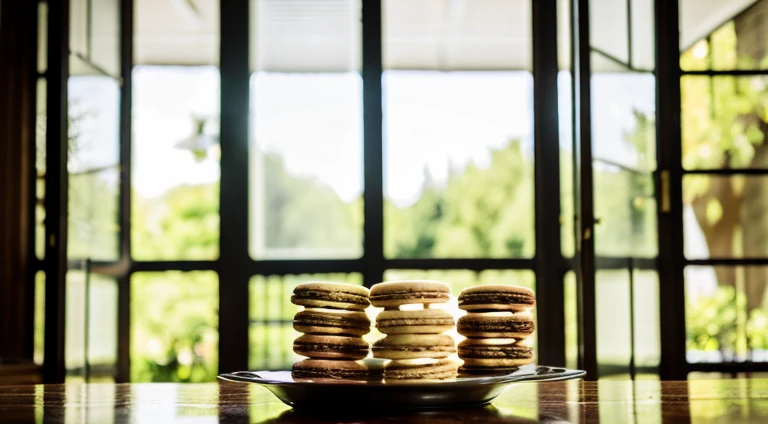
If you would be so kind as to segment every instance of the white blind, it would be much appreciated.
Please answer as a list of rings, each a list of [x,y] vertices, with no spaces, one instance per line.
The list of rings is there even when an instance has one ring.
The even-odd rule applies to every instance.
[[[530,0],[383,0],[383,64],[386,69],[469,70],[531,70],[532,57]],[[251,0],[251,17],[250,62],[252,70],[279,72],[331,72],[359,70],[361,65],[361,0]],[[135,59],[137,64],[176,65],[195,65],[218,64],[219,24],[219,0],[136,0],[135,31]],[[686,48],[738,14],[757,0],[681,0],[681,48]],[[591,16],[593,32],[591,38],[593,45],[623,60],[627,60],[626,41],[626,9],[622,0],[592,0]],[[653,67],[653,0],[633,0],[632,16],[633,62],[637,67]],[[559,9],[559,61],[563,67],[568,62],[570,46],[567,7]],[[592,69],[597,72],[601,70],[599,60]],[[558,0],[561,6],[567,5],[569,0]]]

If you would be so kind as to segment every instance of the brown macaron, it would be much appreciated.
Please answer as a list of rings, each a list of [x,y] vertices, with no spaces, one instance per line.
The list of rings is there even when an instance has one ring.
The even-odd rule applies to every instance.
[[[371,303],[376,307],[391,308],[397,308],[402,305],[411,304],[423,304],[444,303],[449,301],[450,297],[450,287],[446,284],[438,281],[418,280],[399,281],[385,282],[374,285],[371,289],[370,296]]]
[[[411,311],[389,310],[382,311],[376,318],[376,327],[382,334],[439,334],[450,330],[455,326],[455,321],[453,317],[449,312],[438,309],[424,309]]]
[[[485,285],[472,287],[463,290],[458,297],[458,304],[460,309],[476,312],[487,311],[505,311],[522,312],[532,309],[535,305],[535,296],[533,290],[526,287],[507,285]]]
[[[533,319],[530,316],[510,313],[469,313],[459,318],[457,325],[457,329],[458,333],[466,337],[473,338],[505,338],[524,339],[530,336],[534,331],[535,327]]]
[[[513,339],[464,339],[458,346],[458,355],[464,362],[464,366],[470,368],[477,367],[494,368],[505,368],[516,367],[532,363],[533,359],[533,350],[531,347],[522,345]]]
[[[293,328],[297,331],[309,334],[329,334],[362,336],[369,333],[371,328],[371,323],[366,313],[359,311],[352,311],[325,309],[307,309],[297,313],[294,317],[293,324]]]
[[[349,359],[356,360],[365,358],[369,352],[369,345],[360,337],[355,337],[332,335],[324,335],[306,334],[299,337],[294,341],[293,348],[295,353],[315,359]]]
[[[297,285],[290,300],[294,304],[311,308],[325,308],[363,311],[370,305],[369,296],[369,291],[366,287],[351,284],[327,282],[310,282]]]
[[[417,380],[421,381],[426,380],[443,380],[456,377],[457,373],[458,364],[450,360],[435,360],[430,361],[410,360],[394,360],[388,363],[384,369],[384,380]]]
[[[368,371],[367,367],[357,362],[350,360],[305,359],[301,361],[294,363],[292,369],[292,377],[297,380],[310,379],[328,379],[363,380],[368,379]]]
[[[452,337],[444,334],[395,334],[376,341],[373,345],[372,349],[374,358],[399,359],[436,358],[444,358],[456,352],[455,342]]]

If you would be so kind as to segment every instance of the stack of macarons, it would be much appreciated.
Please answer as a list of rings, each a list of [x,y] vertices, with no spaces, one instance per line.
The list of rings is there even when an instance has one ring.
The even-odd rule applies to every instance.
[[[534,330],[534,321],[528,313],[535,305],[535,296],[532,290],[524,287],[505,285],[487,285],[468,288],[462,291],[458,299],[458,307],[469,312],[458,319],[457,332],[466,337],[458,346],[458,355],[464,361],[459,371],[463,374],[483,374],[512,371],[522,365],[533,362],[533,349],[523,342],[531,336]]]
[[[391,360],[384,367],[384,380],[445,379],[455,377],[457,372],[457,363],[447,358],[456,352],[455,342],[451,336],[443,333],[454,328],[455,322],[451,313],[441,309],[431,308],[430,305],[449,302],[450,296],[450,287],[444,283],[433,281],[395,281],[376,284],[371,288],[370,297],[371,305],[385,309],[376,316],[376,328],[386,336],[373,344],[373,357]],[[403,305],[422,305],[421,309],[412,309],[400,310]]]
[[[294,341],[293,348],[295,353],[310,358],[294,363],[291,374],[296,378],[366,379],[369,368],[358,362],[369,354],[369,344],[361,338],[370,331],[370,320],[364,311],[369,305],[369,290],[365,287],[342,283],[310,282],[296,286],[290,301],[305,308],[294,316],[293,328],[303,334]]]

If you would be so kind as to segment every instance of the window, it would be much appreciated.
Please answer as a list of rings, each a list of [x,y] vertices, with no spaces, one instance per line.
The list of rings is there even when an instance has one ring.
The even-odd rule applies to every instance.
[[[686,315],[686,358],[692,371],[714,371],[728,366],[735,371],[764,370],[766,345],[764,341],[766,276],[764,266],[768,260],[765,217],[766,177],[768,173],[765,138],[767,131],[764,117],[765,101],[765,79],[768,74],[764,41],[765,24],[760,18],[768,9],[768,2],[762,0],[732,11],[729,21],[689,42],[680,58],[683,75],[680,81],[682,137],[684,251]],[[736,4],[714,5],[707,11],[711,13],[721,8],[740,6]]]

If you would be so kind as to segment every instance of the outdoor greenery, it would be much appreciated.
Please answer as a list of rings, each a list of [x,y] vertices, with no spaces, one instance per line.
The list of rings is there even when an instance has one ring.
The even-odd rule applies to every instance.
[[[764,142],[768,130],[768,86],[764,77],[735,77],[727,76],[705,77],[692,76],[681,79],[683,164],[686,169],[765,168],[768,164],[768,145]],[[768,349],[765,336],[768,332],[765,310],[765,293],[768,271],[765,267],[713,267],[719,288],[713,294],[693,296],[689,294],[686,312],[689,351],[719,351],[722,358],[745,358],[754,349]],[[768,181],[761,177],[720,177],[696,175],[687,177],[683,181],[684,201],[693,211],[695,222],[686,222],[686,227],[698,227],[703,234],[711,258],[768,257]],[[753,69],[757,66],[765,68],[768,62],[762,55],[765,45],[738,42],[758,29],[748,23],[748,17],[740,16],[714,32],[708,40],[702,40],[681,56],[681,68],[686,69]],[[687,256],[698,257],[686,246]]]

